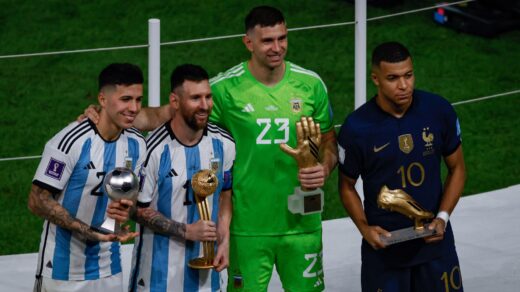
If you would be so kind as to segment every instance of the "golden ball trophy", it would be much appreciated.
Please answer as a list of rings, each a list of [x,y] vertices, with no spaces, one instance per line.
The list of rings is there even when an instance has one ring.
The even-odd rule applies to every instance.
[[[378,206],[383,209],[397,212],[413,220],[414,220],[414,226],[412,227],[391,231],[391,237],[380,236],[381,239],[386,246],[418,238],[434,235],[437,231],[428,229],[428,223],[422,222],[433,218],[434,214],[424,208],[408,194],[401,189],[391,190],[385,185],[381,189],[378,195],[377,202]]]
[[[203,169],[199,171],[192,176],[191,183],[198,210],[201,220],[209,221],[211,220],[211,216],[207,200],[206,198],[210,195],[214,193],[218,186],[218,179],[214,170]],[[203,241],[202,244],[203,252],[203,256],[198,258],[193,259],[188,262],[188,266],[194,269],[210,269],[214,267],[213,262],[215,255],[214,241]]]
[[[312,117],[301,117],[301,120],[296,123],[297,144],[296,148],[292,148],[286,144],[280,144],[281,150],[293,157],[296,161],[299,168],[305,168],[315,166],[319,163],[319,150],[321,143],[321,132],[319,124],[314,122]],[[295,187],[295,193],[288,197],[288,208],[291,213],[305,215],[317,213],[322,213],[324,202],[324,192],[319,188],[311,190],[305,188]]]

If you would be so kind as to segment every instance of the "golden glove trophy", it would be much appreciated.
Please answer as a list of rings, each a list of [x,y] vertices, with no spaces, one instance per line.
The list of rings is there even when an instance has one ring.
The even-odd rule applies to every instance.
[[[428,211],[418,204],[411,196],[401,189],[391,190],[386,185],[381,188],[377,199],[377,203],[380,208],[390,211],[395,211],[408,217],[414,221],[414,227],[412,227],[391,231],[391,237],[380,236],[381,239],[386,246],[418,238],[429,236],[436,234],[435,230],[428,230],[428,224],[423,223],[424,220],[428,220],[434,217],[433,213]]]
[[[297,139],[297,147],[293,149],[286,144],[280,144],[281,150],[293,157],[296,161],[299,168],[305,168],[314,166],[319,163],[319,149],[321,142],[321,131],[318,123],[315,123],[311,117],[306,117],[302,116],[300,121],[296,123]],[[288,208],[291,213],[305,215],[317,213],[321,213],[323,209],[324,199],[324,192],[319,188],[311,190],[299,187],[295,187],[295,193],[288,197]]]
[[[201,220],[205,220],[207,221],[211,220],[211,215],[206,197],[214,193],[218,186],[218,179],[214,170],[203,169],[199,171],[192,176],[191,182],[198,210]],[[214,241],[202,241],[203,252],[203,256],[189,261],[188,266],[195,269],[209,269],[213,268],[214,252]]]

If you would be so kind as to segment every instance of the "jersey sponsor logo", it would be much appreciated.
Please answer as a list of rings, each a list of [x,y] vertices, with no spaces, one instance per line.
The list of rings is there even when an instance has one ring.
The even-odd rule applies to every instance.
[[[91,161],[82,169],[87,169],[91,170],[92,169],[96,169],[96,168],[92,161]]]
[[[402,152],[406,154],[408,154],[413,150],[414,146],[413,139],[411,134],[403,134],[405,135],[401,135],[398,137],[399,143],[399,147]]]
[[[57,180],[60,180],[64,171],[65,167],[66,164],[63,162],[58,160],[51,157],[49,163],[45,172],[45,176],[46,175]]]
[[[273,105],[268,105],[270,106],[266,106],[265,109],[267,111],[278,111],[279,108]]]
[[[168,174],[165,176],[168,178],[170,178],[174,176],[178,176],[178,175],[174,169],[172,168]]]
[[[294,98],[290,100],[291,106],[292,111],[296,113],[298,113],[302,111],[302,100],[299,98]]]
[[[423,127],[422,138],[425,143],[424,148],[425,146],[425,151],[423,152],[423,156],[431,155],[434,154],[433,143],[434,138],[434,134],[430,132],[429,131],[429,127],[425,127],[424,129]]]
[[[376,153],[380,152],[382,150],[387,147],[390,143],[391,142],[387,142],[387,143],[379,147],[376,147],[374,144],[373,151]]]
[[[251,103],[247,103],[249,104],[246,104],[242,110],[242,112],[254,112],[255,110],[252,104]]]

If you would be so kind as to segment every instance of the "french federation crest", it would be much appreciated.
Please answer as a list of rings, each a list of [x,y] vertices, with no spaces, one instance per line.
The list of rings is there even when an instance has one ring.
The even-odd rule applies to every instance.
[[[434,134],[430,132],[430,131],[429,127],[424,127],[422,133],[422,138],[425,143],[424,148],[423,156],[425,156],[430,155],[435,153],[433,146],[434,136]]]
[[[406,154],[408,154],[413,150],[414,146],[413,139],[411,134],[403,134],[405,135],[400,135],[398,138],[399,142],[399,146],[400,150]]]
[[[298,113],[301,112],[302,108],[302,100],[299,98],[294,98],[290,100],[291,104],[291,108],[294,113]]]

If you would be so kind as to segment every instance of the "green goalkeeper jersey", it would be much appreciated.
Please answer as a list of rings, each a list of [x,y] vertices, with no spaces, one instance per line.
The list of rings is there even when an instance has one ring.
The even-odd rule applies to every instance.
[[[296,147],[296,123],[303,116],[312,116],[320,126],[322,133],[333,130],[331,109],[325,85],[317,74],[289,62],[285,62],[286,67],[283,79],[276,86],[268,87],[256,80],[248,69],[248,62],[244,62],[216,76],[210,80],[213,95],[214,105],[210,119],[230,131],[236,143],[236,158],[233,170],[233,212],[231,226],[231,234],[252,236],[263,235],[281,235],[315,231],[321,228],[321,214],[306,215],[292,214],[288,209],[288,196],[294,193],[295,187],[299,187],[298,168],[295,160],[280,149],[279,144],[286,143],[292,147]]]

